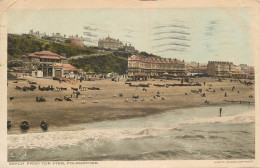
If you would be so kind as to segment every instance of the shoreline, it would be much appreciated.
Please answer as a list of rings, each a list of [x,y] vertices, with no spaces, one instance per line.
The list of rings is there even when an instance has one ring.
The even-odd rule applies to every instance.
[[[204,104],[197,105],[193,105],[182,107],[180,106],[173,109],[164,109],[158,110],[152,113],[150,113],[140,116],[141,115],[124,116],[114,119],[94,120],[96,121],[78,123],[76,124],[71,124],[64,126],[53,126],[47,131],[43,131],[42,129],[35,127],[30,128],[28,131],[24,132],[19,129],[15,129],[15,131],[8,130],[8,135],[16,135],[28,133],[43,133],[47,132],[64,131],[71,131],[84,130],[84,128],[78,126],[80,125],[94,123],[98,122],[113,121],[119,120],[132,119],[136,118],[145,117],[153,115],[162,114],[167,112],[176,110],[180,109],[184,109],[201,108],[211,106],[220,106],[222,107],[236,105],[249,105],[247,104],[240,104],[228,103],[224,104],[218,103],[214,103],[216,104],[202,105]],[[250,106],[253,106],[253,104],[250,104]]]
[[[73,127],[69,130],[61,130],[43,133],[38,132],[26,134],[14,134],[8,135],[8,148],[9,154],[17,151],[24,150],[28,154],[26,158],[20,157],[14,157],[8,154],[8,159],[13,160],[31,160],[32,158],[36,160],[49,160],[53,159],[47,154],[50,152],[55,152],[55,158],[64,159],[77,159],[88,160],[88,157],[93,155],[97,158],[102,157],[104,152],[108,155],[109,160],[113,160],[113,153],[111,156],[111,150],[119,152],[119,156],[121,149],[130,149],[134,145],[138,145],[142,146],[148,144],[146,148],[136,152],[141,153],[150,149],[150,147],[158,144],[164,147],[163,151],[167,151],[171,145],[174,151],[176,146],[182,149],[186,149],[186,144],[200,145],[203,147],[206,142],[212,146],[208,150],[215,151],[214,145],[222,145],[220,149],[220,156],[222,156],[222,150],[232,145],[231,149],[243,143],[248,149],[248,144],[253,144],[254,136],[254,107],[247,105],[227,105],[222,106],[225,112],[222,118],[214,110],[218,110],[218,106],[200,107],[183,110],[176,109],[172,111],[166,111],[165,114],[160,114],[143,118],[137,118],[126,120],[111,121],[89,124],[84,124]],[[79,151],[84,152],[85,159],[81,158],[82,154],[78,155],[68,155],[73,151]],[[160,146],[155,150],[150,153],[156,152],[156,157],[158,157],[157,151],[161,154],[161,149]],[[103,146],[113,146],[107,150],[103,150]],[[177,155],[170,155],[175,160]],[[252,152],[254,150],[253,145],[251,145]],[[93,150],[99,152],[93,154]],[[244,139],[239,138],[242,134]],[[222,142],[225,140],[228,144]],[[202,147],[202,152],[205,151]],[[63,153],[66,153],[65,158]],[[168,145],[164,145],[166,142]],[[244,152],[239,149],[239,151]]]

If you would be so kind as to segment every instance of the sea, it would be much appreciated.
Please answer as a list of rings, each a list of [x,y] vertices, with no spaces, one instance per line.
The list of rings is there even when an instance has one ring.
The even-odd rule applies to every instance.
[[[191,108],[176,109],[153,115],[129,119],[114,120],[83,124],[74,126],[65,131],[50,131],[39,133],[8,134],[8,161],[93,161],[134,160],[188,160],[251,159],[255,159],[255,114],[254,105],[237,104],[221,106],[223,115],[219,117],[219,110],[220,106],[211,106]]]

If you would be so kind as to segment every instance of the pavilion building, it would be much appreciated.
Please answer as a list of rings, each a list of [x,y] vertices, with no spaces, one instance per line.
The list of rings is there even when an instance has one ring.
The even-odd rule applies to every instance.
[[[68,63],[68,59],[65,57],[59,55],[50,51],[39,51],[41,52],[36,52],[27,54],[22,56],[22,66],[27,69],[32,73],[32,76],[39,77],[55,77],[59,78],[60,77],[64,77],[67,72],[68,74],[68,71],[72,71],[76,72],[77,70],[76,68],[69,64]]]

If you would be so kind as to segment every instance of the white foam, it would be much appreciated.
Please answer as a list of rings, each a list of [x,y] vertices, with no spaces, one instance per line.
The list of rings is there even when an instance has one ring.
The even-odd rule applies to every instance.
[[[82,142],[90,140],[93,141],[104,141],[113,139],[113,141],[117,141],[122,139],[131,138],[137,138],[145,136],[150,136],[149,132],[140,133],[140,132],[145,130],[137,129],[126,130],[120,129],[84,129],[86,130],[72,131],[60,131],[54,132],[36,133],[32,133],[17,135],[8,135],[8,147],[9,149],[20,148],[52,148],[57,146],[66,145],[75,145]],[[154,133],[150,133],[154,136],[156,134]]]

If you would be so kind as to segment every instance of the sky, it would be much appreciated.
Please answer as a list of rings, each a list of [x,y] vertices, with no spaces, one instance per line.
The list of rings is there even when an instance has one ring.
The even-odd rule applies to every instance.
[[[32,29],[35,31],[45,32],[50,35],[58,32],[68,36],[77,34],[85,39],[84,44],[91,46],[97,46],[98,40],[109,36],[113,38],[118,39],[124,43],[133,45],[137,50],[155,54],[167,58],[176,58],[181,60],[205,63],[209,61],[229,61],[235,64],[244,64],[253,65],[253,57],[252,40],[250,36],[252,17],[250,11],[246,8],[181,8],[176,9],[79,9],[75,10],[71,9],[25,10],[21,10],[17,9],[8,11],[7,20],[7,29],[8,33],[17,33],[15,34],[27,33]]]

